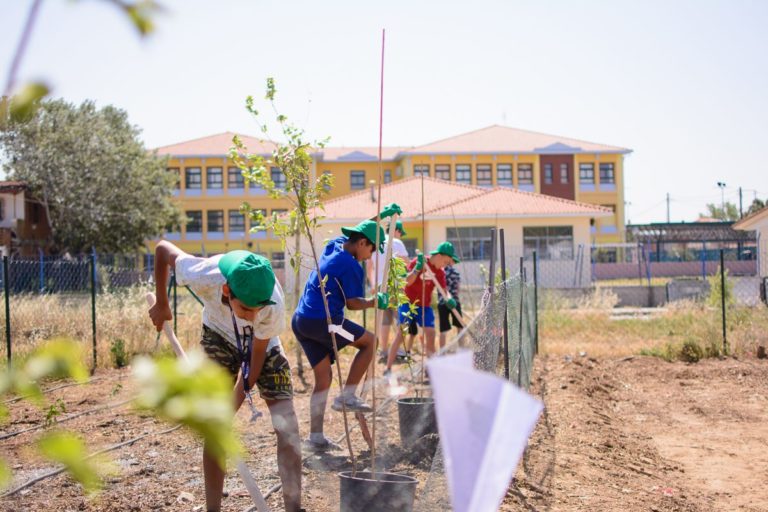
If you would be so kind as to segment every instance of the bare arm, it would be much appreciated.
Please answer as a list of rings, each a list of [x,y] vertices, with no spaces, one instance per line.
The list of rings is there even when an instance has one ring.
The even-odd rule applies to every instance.
[[[166,241],[160,241],[155,248],[155,272],[154,272],[156,291],[156,303],[149,311],[149,315],[157,330],[160,331],[164,322],[172,320],[172,314],[170,309],[167,291],[167,286],[169,278],[169,268],[175,269],[176,259],[182,255],[186,255],[186,253],[171,243]]]
[[[269,339],[259,339],[255,338],[252,343],[249,379],[249,389],[253,389],[259,377],[266,358]],[[234,404],[235,410],[238,410],[245,398],[245,393],[243,385],[243,376],[241,371],[238,375],[237,381],[234,388]]]
[[[346,308],[350,310],[361,310],[371,308],[376,305],[376,301],[375,297],[369,299],[365,298],[351,298],[346,300]]]

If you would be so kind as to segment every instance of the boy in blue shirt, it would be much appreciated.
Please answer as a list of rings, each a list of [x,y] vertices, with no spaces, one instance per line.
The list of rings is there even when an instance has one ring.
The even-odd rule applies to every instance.
[[[356,387],[362,379],[375,353],[374,334],[344,317],[344,308],[351,310],[361,310],[374,307],[385,309],[390,301],[388,295],[380,292],[372,298],[364,298],[364,272],[360,263],[371,258],[374,253],[377,229],[381,252],[385,238],[384,230],[372,220],[366,220],[353,227],[342,227],[342,236],[328,242],[319,260],[320,274],[325,281],[325,289],[332,325],[328,324],[317,270],[312,270],[292,320],[292,330],[302,347],[313,370],[315,383],[310,403],[310,436],[303,444],[306,451],[321,452],[340,448],[323,435],[324,414],[329,389],[333,380],[332,365],[335,360],[330,330],[335,331],[338,350],[350,345],[359,350],[351,364],[347,380],[341,393],[333,402],[332,409],[339,411],[346,409],[357,412],[370,412],[371,407],[355,395]],[[400,208],[394,204],[386,206],[379,217],[384,218],[400,212]]]

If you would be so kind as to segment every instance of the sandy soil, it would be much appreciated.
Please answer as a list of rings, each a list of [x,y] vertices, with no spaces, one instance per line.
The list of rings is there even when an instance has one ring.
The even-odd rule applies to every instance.
[[[651,511],[768,510],[768,361],[711,360],[692,365],[639,357],[614,360],[548,358],[536,361],[533,392],[544,399],[547,409],[535,432],[526,456],[501,508],[506,511],[530,510]],[[18,511],[97,511],[204,510],[200,442],[182,429],[167,433],[169,425],[133,411],[126,402],[133,393],[129,370],[100,372],[92,383],[53,391],[48,396],[67,405],[59,420],[82,411],[91,411],[60,426],[83,433],[92,452],[147,434],[135,442],[109,453],[116,469],[101,493],[90,498],[66,475],[53,476],[9,497],[0,498],[0,509]],[[431,460],[410,461],[399,447],[396,408],[388,407],[378,421],[379,455],[392,470],[413,475],[420,480],[417,496],[443,493],[439,480],[430,477]],[[338,479],[335,472],[352,467],[343,451],[331,456],[307,458],[304,467],[304,502],[308,511],[338,510]],[[264,493],[277,483],[274,434],[266,417],[251,425],[246,410],[238,414],[238,426],[248,450],[247,461]],[[0,454],[13,465],[15,486],[54,468],[30,450],[43,428],[0,440]],[[6,434],[41,425],[45,414],[26,402],[11,403],[11,420],[0,432]],[[227,479],[224,511],[248,510],[250,500],[234,470]],[[296,406],[303,436],[308,432],[308,390],[296,379]],[[336,440],[344,432],[341,414],[327,411],[327,434]],[[371,456],[358,430],[353,433],[353,446],[361,466]],[[268,498],[272,508],[282,509],[279,491]],[[431,504],[421,509],[444,509]]]

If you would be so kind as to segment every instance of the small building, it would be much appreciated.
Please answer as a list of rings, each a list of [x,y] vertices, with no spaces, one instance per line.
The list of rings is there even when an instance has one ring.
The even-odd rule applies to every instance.
[[[756,253],[759,266],[759,275],[763,278],[768,278],[768,207],[765,207],[740,220],[732,226],[736,230],[751,231],[756,240],[757,249]]]
[[[0,253],[4,256],[36,256],[49,245],[51,232],[44,206],[30,194],[28,184],[18,181],[0,181]]]

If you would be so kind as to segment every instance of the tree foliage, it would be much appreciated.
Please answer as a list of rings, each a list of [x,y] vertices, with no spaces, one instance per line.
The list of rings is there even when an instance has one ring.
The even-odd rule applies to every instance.
[[[725,202],[723,206],[718,206],[712,203],[708,203],[706,206],[706,213],[701,215],[705,217],[709,217],[723,221],[736,221],[740,219],[738,207],[734,204],[730,202]]]
[[[11,121],[5,130],[0,131],[0,145],[6,156],[5,168],[10,178],[27,182],[35,196],[46,208],[52,232],[51,251],[85,252],[93,247],[102,252],[127,252],[139,248],[146,239],[161,234],[167,226],[180,224],[181,216],[171,199],[175,177],[167,173],[165,160],[147,152],[139,138],[140,129],[129,124],[126,112],[111,106],[98,109],[91,100],[77,106],[61,100],[44,101],[34,114],[20,121]]]
[[[758,198],[755,198],[748,209],[745,213],[745,216],[750,215],[766,207],[766,202]]]

